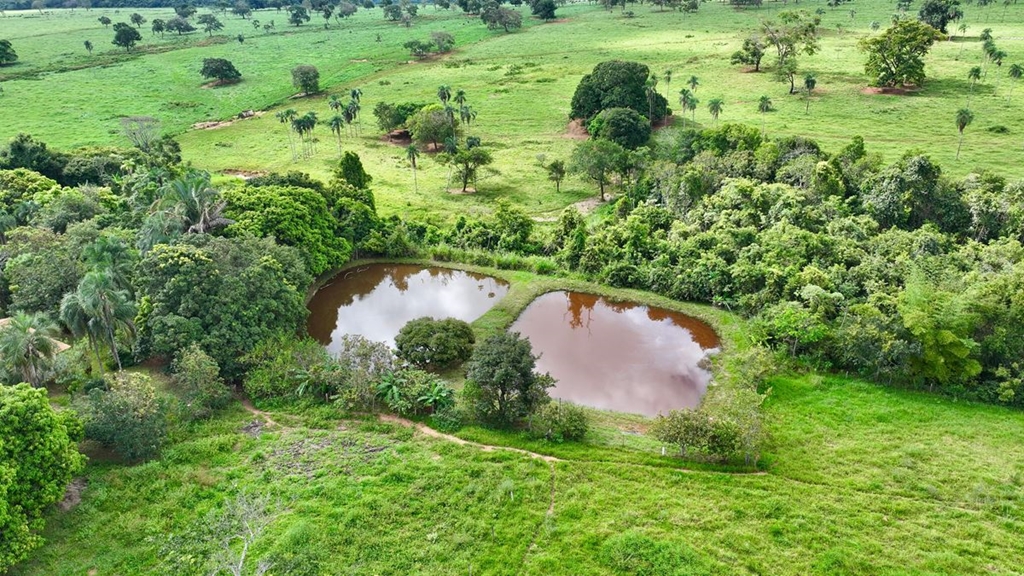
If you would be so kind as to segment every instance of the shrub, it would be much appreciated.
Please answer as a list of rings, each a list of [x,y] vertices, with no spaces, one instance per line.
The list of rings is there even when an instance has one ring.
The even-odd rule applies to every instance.
[[[345,335],[339,344],[339,349],[335,354],[336,361],[347,373],[347,382],[337,393],[335,400],[349,410],[366,410],[375,408],[377,396],[377,383],[396,370],[396,358],[390,347],[383,343],[372,341],[360,336]]]
[[[650,430],[651,434],[659,440],[679,445],[682,457],[703,455],[720,460],[727,460],[742,450],[742,431],[736,423],[728,419],[714,417],[700,410],[677,410],[670,412],[668,416],[658,416]]]
[[[442,432],[451,433],[458,431],[463,426],[464,413],[453,404],[437,410],[430,416],[430,425],[434,428]]]
[[[168,419],[168,403],[158,396],[150,378],[144,374],[120,372],[110,381],[108,390],[94,389],[89,392],[82,410],[86,437],[100,442],[128,460],[148,459],[157,455],[166,435]]]
[[[408,322],[395,338],[398,358],[421,368],[445,368],[465,361],[470,357],[475,341],[475,336],[469,324],[463,321],[451,318],[438,320],[428,317],[424,317]]]
[[[518,332],[494,334],[477,347],[469,363],[465,391],[467,400],[475,418],[484,423],[504,427],[514,425],[550,400],[546,389],[554,385],[554,380],[547,374],[541,375],[534,372],[536,358],[533,354],[529,340],[521,337]]]
[[[219,375],[219,367],[214,359],[204,352],[198,344],[193,344],[179,352],[172,366],[172,376],[184,403],[188,416],[193,419],[201,419],[209,417],[213,411],[225,407],[230,399],[230,391]]]
[[[589,124],[588,130],[592,136],[610,140],[629,150],[635,149],[647,143],[651,135],[650,121],[645,117],[636,111],[628,108],[609,108],[600,112]]]
[[[570,403],[559,402],[551,402],[538,410],[532,417],[530,423],[530,433],[534,436],[557,442],[582,440],[589,429],[589,417],[584,408]]]
[[[242,360],[249,368],[243,381],[243,388],[247,395],[256,399],[284,398],[295,393],[299,387],[295,377],[297,371],[307,371],[315,366],[324,364],[328,359],[328,355],[321,344],[309,338],[299,339],[292,337],[276,337],[262,342]]]
[[[429,373],[416,369],[405,369],[398,372],[387,374],[379,382],[376,387],[378,396],[387,406],[390,410],[401,415],[412,415],[449,408],[454,405],[454,392],[444,381]]]

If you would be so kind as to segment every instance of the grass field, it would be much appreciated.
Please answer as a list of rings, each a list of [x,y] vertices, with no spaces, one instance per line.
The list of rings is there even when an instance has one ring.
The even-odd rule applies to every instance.
[[[871,34],[870,22],[888,23],[894,5],[885,0],[866,0],[848,8],[825,10],[820,53],[800,58],[801,70],[817,74],[817,86],[807,114],[803,95],[789,96],[787,86],[728,63],[729,56],[760,22],[786,8],[818,9],[826,5],[819,0],[788,6],[772,1],[760,9],[738,10],[716,2],[703,4],[695,16],[636,5],[633,19],[583,3],[560,8],[560,21],[544,25],[527,17],[527,28],[513,34],[490,32],[474,18],[426,7],[411,29],[383,21],[379,10],[364,11],[327,31],[318,18],[298,29],[284,25],[284,15],[269,10],[253,14],[260,21],[276,20],[273,34],[256,33],[248,22],[226,14],[223,42],[211,44],[202,32],[186,37],[154,37],[146,30],[143,49],[174,49],[115,61],[106,66],[60,71],[90,62],[81,45],[86,38],[116,54],[97,18],[102,11],[57,12],[50,17],[11,12],[1,22],[23,60],[0,74],[27,77],[6,81],[0,116],[0,138],[25,130],[61,147],[120,142],[118,117],[125,115],[153,115],[161,119],[167,132],[179,134],[185,157],[199,167],[217,172],[299,169],[326,178],[338,153],[328,130],[320,127],[317,157],[293,163],[285,129],[272,115],[284,106],[328,116],[327,95],[358,87],[364,91],[361,132],[346,137],[343,146],[360,154],[373,178],[381,211],[444,220],[458,213],[489,212],[495,197],[506,197],[538,216],[546,216],[595,192],[582,181],[571,181],[556,195],[536,158],[567,158],[575,141],[565,135],[569,101],[578,79],[600,61],[615,58],[643,61],[658,75],[671,68],[674,81],[658,88],[674,97],[690,74],[701,79],[696,93],[703,103],[716,96],[726,100],[721,122],[765,123],[769,135],[804,135],[835,151],[855,135],[863,135],[869,149],[892,161],[909,149],[927,151],[953,176],[984,169],[1012,178],[1024,177],[1024,90],[1014,90],[1005,73],[1009,63],[1024,62],[1024,5],[966,7],[967,37],[936,44],[927,60],[928,83],[919,91],[903,96],[868,94],[858,40]],[[417,191],[402,149],[382,141],[373,125],[372,108],[378,100],[433,102],[438,84],[465,89],[479,117],[470,129],[494,150],[496,173],[482,177],[477,194],[453,195],[446,190],[448,170],[429,159],[422,159]],[[968,129],[960,162],[954,160],[957,140],[954,113],[966,102],[968,68],[983,63],[978,33],[991,26],[998,47],[1010,54],[1002,68],[989,65],[986,78],[976,86],[972,106],[977,119]],[[401,44],[411,38],[426,38],[431,30],[448,30],[458,38],[457,52],[440,59],[411,63]],[[235,86],[205,89],[197,72],[203,57],[231,58],[246,79]],[[322,97],[291,100],[290,68],[301,63],[317,65],[326,91]],[[245,109],[268,109],[266,116],[215,129],[185,131],[195,122],[226,119]],[[761,118],[755,104],[762,94],[772,97],[776,110]],[[711,122],[702,105],[695,116],[699,125]],[[148,10],[147,19],[170,14],[169,10]],[[112,56],[98,52],[92,59],[105,64]],[[989,131],[996,125],[1007,128],[1005,135]],[[245,32],[244,45],[232,39]]]
[[[593,446],[564,455],[552,444],[547,451],[567,458],[554,464],[503,451],[485,451],[415,434],[408,428],[365,421],[335,420],[325,413],[295,417],[273,414],[279,424],[254,437],[240,429],[254,417],[237,405],[214,420],[183,431],[158,461],[131,467],[104,461],[90,463],[82,504],[69,513],[55,513],[48,519],[47,545],[13,575],[167,574],[169,569],[160,552],[169,536],[195,528],[209,510],[241,491],[268,495],[278,502],[277,517],[257,546],[257,555],[275,555],[283,567],[297,555],[318,567],[303,574],[624,574],[610,555],[622,533],[638,534],[655,541],[662,574],[1019,574],[1024,561],[1024,450],[1019,441],[1024,429],[1024,415],[1000,408],[957,403],[920,394],[887,390],[853,380],[806,377],[777,379],[767,408],[773,437],[766,474],[749,475],[677,470],[666,466],[620,463],[605,458],[630,449]],[[667,570],[674,558],[688,565]]]

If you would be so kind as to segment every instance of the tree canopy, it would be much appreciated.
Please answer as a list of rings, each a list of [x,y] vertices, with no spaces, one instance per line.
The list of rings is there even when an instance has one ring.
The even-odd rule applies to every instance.
[[[872,79],[872,85],[893,87],[898,86],[919,85],[925,81],[925,70],[924,57],[936,40],[941,39],[941,34],[933,27],[915,20],[900,19],[879,36],[863,39],[860,43],[860,48],[869,55],[864,69]]]
[[[667,100],[659,94],[653,94],[653,104],[646,89],[650,72],[647,66],[639,63],[622,61],[609,61],[598,64],[590,74],[585,75],[578,85],[572,98],[570,117],[584,120],[588,123],[601,111],[610,108],[629,108],[644,116],[653,116],[650,120],[659,121],[667,114]]]
[[[241,74],[229,60],[218,58],[205,58],[200,73],[204,78],[211,79],[215,79],[221,83],[235,82],[241,79]]]
[[[12,43],[6,39],[0,39],[0,66],[10,64],[16,62],[19,57],[13,47]]]

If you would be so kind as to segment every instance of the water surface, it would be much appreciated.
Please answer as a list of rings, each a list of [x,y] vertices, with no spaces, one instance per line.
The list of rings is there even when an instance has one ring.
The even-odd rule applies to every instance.
[[[511,329],[530,339],[535,353],[542,355],[537,362],[538,372],[549,372],[559,382],[549,391],[553,397],[592,407],[653,416],[673,409],[696,408],[712,376],[701,362],[719,347],[719,339],[711,326],[683,314],[638,304],[614,302],[598,296],[569,292],[552,292],[539,297],[524,310]]]
[[[307,324],[308,333],[327,347],[330,352],[336,352],[341,338],[347,334],[361,335],[369,339],[394,345],[394,338],[408,321],[428,315],[437,319],[454,318],[470,322],[484,314],[509,290],[506,282],[487,276],[443,268],[402,265],[379,264],[344,271],[319,290],[308,304],[310,314]]]

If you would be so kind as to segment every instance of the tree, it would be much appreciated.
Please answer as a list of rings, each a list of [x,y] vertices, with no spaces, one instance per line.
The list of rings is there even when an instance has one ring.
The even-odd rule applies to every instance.
[[[493,159],[490,153],[482,148],[478,147],[467,147],[451,153],[447,152],[441,155],[439,159],[443,164],[450,164],[456,168],[456,175],[462,184],[462,193],[467,192],[469,181],[475,181],[480,168],[492,163]]]
[[[141,29],[141,25],[145,23],[146,19],[142,15],[137,13],[133,13],[130,17],[130,22],[138,28]]]
[[[423,146],[430,146],[427,150],[438,151],[438,144],[450,138],[457,138],[460,131],[459,122],[447,115],[444,108],[436,104],[431,104],[420,109],[406,120],[406,125],[415,141]]]
[[[208,174],[199,172],[190,172],[169,182],[158,190],[158,197],[151,209],[151,215],[159,215],[162,221],[172,223],[173,230],[179,234],[204,234],[228,225],[232,222],[223,217],[226,202],[219,191],[210,185],[210,178]]]
[[[436,31],[431,33],[431,40],[435,47],[437,53],[446,53],[451,51],[455,45],[455,39],[450,33],[442,31]]]
[[[93,271],[86,274],[80,283],[73,301],[66,298],[62,301],[61,312],[62,319],[68,316],[80,317],[84,315],[92,338],[101,333],[105,344],[111,353],[120,372],[122,367],[116,335],[119,331],[129,337],[129,342],[134,338],[135,330],[133,320],[137,312],[128,292],[116,286],[113,275],[106,271]],[[80,310],[69,310],[73,305]]]
[[[51,405],[46,391],[22,384],[15,386],[0,386],[0,466],[0,572],[6,573],[8,569],[26,558],[31,551],[43,543],[39,533],[43,527],[44,516],[51,505],[62,500],[69,481],[83,470],[85,458],[77,451],[77,443],[81,438],[81,425],[70,410],[56,411]]]
[[[919,11],[918,17],[920,21],[930,26],[944,34],[947,33],[947,27],[950,21],[957,21],[963,18],[963,12],[960,8],[960,2],[957,0],[925,0]]]
[[[247,2],[243,1],[239,1],[234,4],[231,10],[232,13],[238,16],[244,20],[251,16],[252,10],[250,6]]]
[[[319,73],[316,67],[309,65],[300,65],[292,69],[292,76],[293,86],[301,90],[304,95],[312,95],[319,92]]]
[[[225,59],[217,58],[207,58],[203,60],[203,65],[200,74],[205,78],[210,79],[212,78],[221,84],[236,82],[241,79],[241,75],[231,62]]]
[[[806,95],[805,102],[805,113],[809,113],[809,106],[810,98],[814,89],[816,86],[816,78],[813,74],[807,73],[804,78],[804,87]]]
[[[588,130],[593,137],[610,140],[629,150],[635,149],[646,144],[652,135],[649,120],[630,108],[607,108],[597,115],[589,124]]]
[[[969,92],[967,103],[969,108],[971,98],[973,94],[973,90],[975,85],[982,77],[982,68],[978,66],[973,66],[975,67],[970,68],[968,74],[968,78],[971,82]]]
[[[109,26],[112,22],[110,18],[106,16],[102,16],[98,18],[98,20],[105,28]]]
[[[435,48],[434,44],[416,39],[407,41],[403,44],[403,48],[409,49],[411,55],[416,58],[424,58]]]
[[[197,11],[195,7],[194,7],[189,4],[182,4],[175,7],[174,10],[177,16],[184,19],[187,19],[194,15]]]
[[[160,34],[161,37],[166,29],[166,24],[164,20],[160,19],[154,19],[151,23],[151,29],[153,34]]]
[[[487,25],[489,29],[502,29],[507,32],[518,29],[522,26],[522,16],[518,11],[499,6],[494,2],[489,2],[481,12],[481,20]]]
[[[795,86],[794,79],[797,67],[796,56],[800,53],[813,56],[818,50],[818,27],[820,23],[820,17],[812,17],[805,11],[784,11],[779,13],[779,22],[767,21],[762,22],[762,30],[768,43],[776,49],[775,75],[778,79],[790,82],[790,94],[795,93]]]
[[[920,85],[925,79],[924,57],[934,42],[941,38],[941,34],[929,25],[914,20],[900,19],[879,36],[861,40],[859,47],[869,55],[864,69],[872,78],[872,84],[878,86],[895,86]]]
[[[962,108],[957,111],[955,119],[957,128],[960,136],[956,156],[958,161],[962,145],[965,129],[973,122],[974,116],[970,109],[966,108]]]
[[[1024,66],[1015,63],[1010,66],[1008,72],[1008,76],[1015,82],[1011,87],[1010,92],[1007,98],[1009,99],[1012,95],[1013,89],[1016,84],[1024,75]]]
[[[406,157],[410,164],[413,172],[414,180],[414,192],[418,194],[417,171],[417,160],[419,156],[419,150],[415,145],[411,144],[406,148]]]
[[[699,102],[690,90],[684,88],[680,90],[679,102],[683,111],[691,111],[692,117],[692,121],[695,125],[695,111]],[[684,124],[685,122],[685,115],[684,117]]]
[[[225,407],[231,398],[230,390],[219,376],[220,370],[215,360],[203,351],[198,344],[194,343],[176,354],[171,371],[176,390],[181,396],[191,419],[201,419],[210,416],[213,411]]]
[[[765,52],[766,47],[759,36],[753,35],[744,40],[741,49],[733,54],[731,60],[732,64],[744,64],[754,66],[754,72],[758,72],[760,68],[760,64]]]
[[[581,175],[593,181],[599,185],[601,202],[605,200],[605,186],[609,183],[611,175],[618,170],[624,159],[626,152],[619,144],[606,140],[596,139],[582,142],[574,149],[569,165],[570,172]]]
[[[720,98],[714,98],[708,101],[708,110],[717,125],[718,118],[724,107],[724,101]]]
[[[541,375],[534,372],[537,357],[533,355],[530,342],[515,332],[506,332],[490,336],[476,348],[468,365],[467,376],[471,409],[482,422],[502,427],[512,426],[531,414],[550,400],[546,389],[554,385],[554,380],[548,375]]]
[[[141,34],[136,29],[125,23],[118,23],[114,25],[115,36],[112,43],[116,45],[125,48],[128,52],[137,42],[142,40]]]
[[[444,369],[468,360],[472,352],[475,339],[473,330],[466,322],[451,318],[438,320],[428,317],[423,317],[407,322],[394,339],[398,358],[422,369]]]
[[[686,83],[690,88],[691,92],[695,92],[697,88],[700,84],[698,77],[692,74]]]
[[[212,14],[204,14],[199,16],[198,23],[203,26],[203,29],[212,37],[213,32],[222,30],[224,26],[216,16]]]
[[[651,95],[648,90],[649,68],[643,64],[621,61],[600,62],[590,74],[585,75],[576,87],[571,103],[570,117],[583,120],[587,124],[605,108],[629,108],[653,121],[660,121],[667,114],[667,100],[659,94]]]
[[[310,16],[307,10],[304,6],[296,4],[288,7],[289,17],[288,22],[298,27],[304,22],[310,22]]]
[[[766,130],[765,113],[772,111],[772,102],[769,96],[763,94],[758,101],[758,110],[762,117],[762,140],[764,140],[766,135]]]
[[[37,387],[44,383],[49,369],[57,352],[57,346],[54,339],[58,336],[58,329],[45,315],[20,312],[11,316],[7,324],[0,328],[0,364],[12,372],[19,373],[22,381]]]
[[[187,20],[180,17],[176,17],[167,21],[164,27],[167,31],[177,32],[179,36],[185,33],[194,31],[197,29]]]
[[[88,40],[84,41],[84,46],[90,55],[92,54],[94,48],[92,43]]]
[[[532,5],[531,10],[532,14],[546,21],[557,19],[556,12],[557,6],[553,0],[536,0]]]
[[[328,121],[328,125],[331,131],[335,136],[339,153],[340,155],[342,151],[342,137],[341,135],[342,129],[345,125],[344,117],[336,114]]]
[[[168,405],[158,395],[149,376],[139,373],[120,372],[109,383],[109,389],[95,388],[90,391],[80,408],[84,420],[86,437],[97,441],[111,448],[125,459],[133,461],[151,458],[158,454],[167,433]]]
[[[567,169],[564,160],[556,160],[545,166],[548,174],[548,179],[556,184],[556,193],[560,192],[560,184],[567,174]]]
[[[337,179],[345,182],[357,190],[367,190],[373,178],[366,172],[359,156],[354,152],[349,151],[344,154],[340,161],[337,169],[334,174]]]

